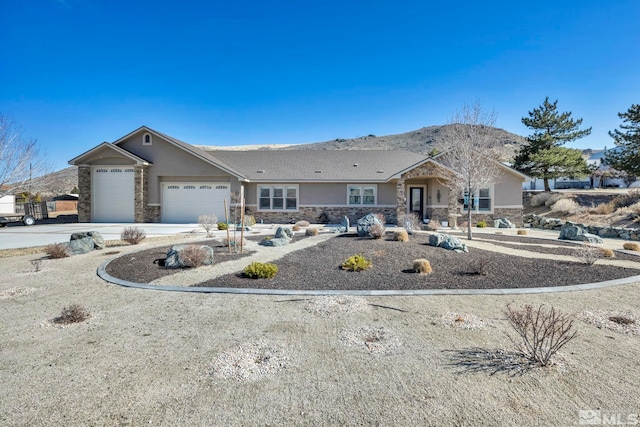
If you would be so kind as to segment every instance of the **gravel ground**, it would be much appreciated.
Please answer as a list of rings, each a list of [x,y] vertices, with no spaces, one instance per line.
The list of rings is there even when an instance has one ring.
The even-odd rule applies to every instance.
[[[216,266],[198,268],[199,282],[191,283],[184,274],[172,278],[175,273],[196,273],[161,267],[156,260],[164,258],[169,246],[151,249],[117,258],[107,266],[107,274],[130,282],[166,284],[168,280],[177,285],[206,287],[308,290],[354,290],[457,289],[518,288],[571,285],[609,280],[632,276],[640,272],[640,257],[619,252],[615,259],[599,259],[594,266],[582,263],[574,256],[579,245],[563,242],[535,241],[523,237],[482,235],[475,238],[469,253],[458,253],[427,245],[428,235],[413,235],[409,242],[399,242],[388,239],[363,239],[351,234],[343,234],[303,249],[291,252],[273,261],[280,270],[274,279],[253,280],[243,277],[240,269],[251,261],[237,262],[243,256],[255,255],[253,259],[261,259],[260,254],[273,253],[275,248],[260,247],[250,240],[244,254],[231,253],[218,241],[198,242],[214,247]],[[373,267],[361,272],[344,271],[340,267],[341,263],[352,254],[361,254],[372,261]],[[415,274],[412,269],[412,259],[427,258],[432,265],[433,273],[426,275]],[[220,272],[222,263],[236,268],[232,272],[209,279],[213,272]],[[514,256],[522,251],[545,258]]]
[[[96,268],[110,256],[100,251],[61,260],[44,260],[38,272],[30,262],[42,255],[26,255],[0,259],[0,426],[213,426],[313,425],[502,426],[578,425],[581,411],[600,410],[602,414],[625,421],[638,414],[640,336],[632,323],[621,329],[611,317],[640,320],[640,283],[579,292],[519,295],[287,298],[272,296],[164,292],[125,288],[106,283],[96,276]],[[506,305],[545,304],[575,316],[578,336],[559,352],[552,367],[526,370],[507,335],[512,332],[503,312]],[[60,326],[50,322],[74,302],[86,308],[92,315],[84,322]],[[122,256],[154,247],[146,243],[138,247],[119,247]]]

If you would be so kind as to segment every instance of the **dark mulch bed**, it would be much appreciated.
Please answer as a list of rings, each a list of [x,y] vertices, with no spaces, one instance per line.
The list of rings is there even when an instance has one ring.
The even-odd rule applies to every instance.
[[[469,253],[460,254],[440,248],[427,246],[428,236],[412,236],[410,242],[403,243],[384,239],[379,240],[361,239],[354,235],[341,235],[310,248],[293,252],[275,262],[279,269],[278,275],[273,279],[255,280],[242,277],[240,273],[227,275],[202,283],[196,286],[219,287],[285,289],[332,289],[355,290],[520,288],[551,286],[563,286],[622,278],[640,274],[639,270],[597,264],[592,266],[566,261],[530,259],[471,248]],[[174,274],[182,270],[161,268],[154,260],[164,259],[170,245],[125,255],[112,261],[107,267],[107,273],[121,279],[138,283],[147,283],[164,276]],[[553,254],[572,255],[577,245],[558,241],[552,242],[540,241],[563,246],[559,248],[523,246],[512,244],[518,242],[536,243],[532,238],[482,234],[475,238],[493,241],[505,247]],[[361,254],[373,261],[373,267],[363,272],[349,272],[341,270],[339,266],[345,259],[354,254]],[[217,240],[196,242],[214,247],[215,264],[238,259],[253,253],[245,250],[244,254],[232,253]],[[435,271],[431,274],[424,276],[411,272],[412,261],[417,258],[427,258]],[[617,259],[640,260],[636,256],[616,253]],[[483,266],[488,271],[487,275],[473,274]],[[250,236],[251,241],[257,237]]]
[[[183,270],[179,269],[168,269],[160,266],[158,260],[164,260],[168,251],[172,245],[159,247],[125,255],[115,259],[107,265],[106,272],[112,276],[124,280],[136,283],[148,283],[161,277],[174,274]],[[245,250],[242,254],[234,252],[229,253],[229,247],[223,246],[222,242],[215,240],[192,242],[195,244],[212,246],[214,253],[214,263],[218,263],[241,258],[249,255],[254,252]]]
[[[247,279],[238,274],[227,275],[196,285],[207,287],[284,289],[305,290],[376,290],[521,288],[573,285],[622,278],[640,274],[639,270],[596,264],[591,266],[574,262],[523,258],[471,248],[469,253],[457,253],[440,248],[427,246],[428,236],[414,236],[406,243],[384,240],[361,239],[352,235],[342,235],[306,249],[290,253],[284,258],[275,262],[279,269],[278,275],[273,279]],[[361,254],[373,261],[373,267],[363,272],[342,271],[339,267],[344,260],[353,254]],[[429,260],[434,271],[429,275],[421,275],[411,272],[412,260],[423,257]],[[479,275],[473,273],[482,265],[488,265],[488,275]],[[514,241],[534,241],[532,239],[510,238]],[[500,236],[500,241],[506,240],[506,236]],[[539,248],[543,253],[547,248]]]

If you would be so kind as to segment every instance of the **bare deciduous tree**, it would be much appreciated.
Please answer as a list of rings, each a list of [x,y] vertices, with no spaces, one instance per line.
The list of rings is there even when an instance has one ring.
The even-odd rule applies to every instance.
[[[468,239],[472,239],[472,208],[474,196],[479,194],[480,190],[487,187],[498,180],[503,172],[497,160],[499,155],[500,142],[492,135],[491,130],[495,124],[497,116],[495,112],[485,112],[479,102],[469,105],[465,105],[451,116],[450,123],[446,128],[447,136],[447,144],[442,154],[437,159],[452,170],[445,173],[442,181],[450,190],[450,197],[466,197],[467,205]],[[475,208],[476,212],[479,208],[476,204]]]
[[[44,157],[41,155],[37,140],[24,137],[22,129],[9,115],[0,112],[0,197],[8,194],[12,194],[18,190],[29,190],[28,185],[29,180],[47,173],[49,169]]]

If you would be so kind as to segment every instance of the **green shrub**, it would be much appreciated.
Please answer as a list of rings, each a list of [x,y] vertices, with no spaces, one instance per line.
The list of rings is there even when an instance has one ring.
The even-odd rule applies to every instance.
[[[262,278],[274,278],[278,271],[277,265],[269,263],[254,262],[245,267],[243,271],[245,276],[251,278],[255,279]]]
[[[371,267],[372,263],[363,256],[361,255],[354,255],[345,260],[341,265],[341,269],[349,271],[354,271],[359,272]]]
[[[316,236],[320,233],[319,232],[318,228],[314,228],[316,227],[312,228],[307,228],[305,232],[305,235],[308,236]]]
[[[487,226],[487,225],[486,221],[481,221],[483,220],[476,222],[476,227],[481,228],[486,228]]]
[[[432,268],[429,260],[425,259],[417,259],[413,261],[413,269],[416,273],[425,274],[429,274],[432,272]]]
[[[218,230],[227,230],[228,228],[228,224],[225,222],[218,222],[217,226],[218,228]]]

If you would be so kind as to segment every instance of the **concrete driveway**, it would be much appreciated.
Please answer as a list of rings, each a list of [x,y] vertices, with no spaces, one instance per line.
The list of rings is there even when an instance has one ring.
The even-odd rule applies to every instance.
[[[202,231],[198,224],[159,224],[155,223],[135,224],[111,223],[67,223],[65,224],[40,224],[29,226],[17,225],[0,228],[0,249],[12,249],[46,245],[56,243],[68,242],[72,233],[87,231],[97,231],[107,240],[118,240],[123,229],[128,226],[135,226],[143,229],[148,237],[163,236]]]

